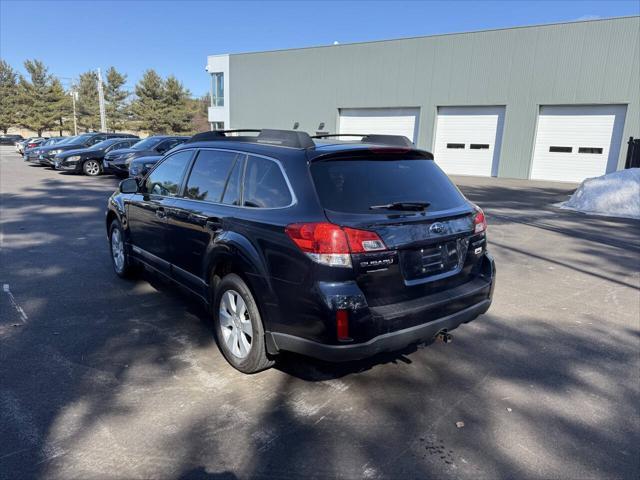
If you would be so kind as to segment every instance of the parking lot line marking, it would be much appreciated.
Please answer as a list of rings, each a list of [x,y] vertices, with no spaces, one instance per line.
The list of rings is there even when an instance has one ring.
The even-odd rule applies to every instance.
[[[28,320],[28,317],[22,308],[17,302],[15,298],[10,290],[10,284],[3,284],[3,291],[8,295],[10,302],[15,309],[19,314],[23,324],[26,324]]]

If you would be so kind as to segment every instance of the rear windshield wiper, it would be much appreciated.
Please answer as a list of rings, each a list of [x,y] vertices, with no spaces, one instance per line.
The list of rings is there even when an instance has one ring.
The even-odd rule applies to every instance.
[[[388,210],[411,211],[422,211],[426,209],[430,206],[430,202],[423,202],[419,201],[415,202],[408,201],[404,202],[395,202],[387,204],[381,205],[374,205],[369,207],[370,210],[381,210],[383,209]]]

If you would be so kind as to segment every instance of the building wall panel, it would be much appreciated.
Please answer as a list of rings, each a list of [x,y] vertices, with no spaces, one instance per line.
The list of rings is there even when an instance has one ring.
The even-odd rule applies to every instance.
[[[230,92],[231,124],[234,128],[253,127],[291,128],[298,121],[301,130],[315,132],[323,121],[326,131],[336,131],[339,108],[420,107],[418,146],[432,150],[437,106],[465,106],[506,105],[505,121],[498,175],[505,177],[529,178],[536,122],[540,105],[589,104],[628,104],[619,164],[623,166],[628,136],[640,136],[640,98],[639,71],[640,17],[623,18],[375,42],[234,55],[230,55],[231,85]]]

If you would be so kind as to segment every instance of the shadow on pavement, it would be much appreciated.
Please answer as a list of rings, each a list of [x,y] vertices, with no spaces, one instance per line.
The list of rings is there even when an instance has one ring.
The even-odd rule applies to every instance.
[[[289,478],[520,478],[543,477],[600,478],[637,478],[640,471],[637,447],[640,443],[637,406],[640,402],[638,380],[638,331],[634,328],[612,330],[595,317],[588,328],[551,322],[534,311],[529,315],[505,317],[494,310],[454,332],[453,345],[432,344],[349,364],[332,365],[292,355],[283,356],[274,369],[247,377],[231,369],[216,349],[207,315],[194,300],[151,275],[129,283],[119,280],[110,269],[103,210],[114,180],[57,177],[53,175],[17,194],[2,194],[2,283],[8,283],[30,317],[22,327],[10,327],[0,320],[0,478],[138,478],[227,479],[262,477]],[[575,236],[596,228],[575,222]],[[489,211],[494,197],[508,193],[486,192]],[[478,190],[468,194],[483,204],[483,192]]]

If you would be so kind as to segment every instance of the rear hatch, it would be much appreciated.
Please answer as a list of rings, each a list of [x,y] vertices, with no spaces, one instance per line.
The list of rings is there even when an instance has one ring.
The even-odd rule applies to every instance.
[[[331,157],[312,161],[310,168],[318,196],[329,221],[340,226],[376,232],[385,245],[385,250],[351,255],[357,282],[365,295],[370,306],[389,305],[444,291],[470,281],[478,274],[477,265],[485,249],[485,233],[474,233],[476,209],[460,192],[425,152],[378,149],[366,155]]]

